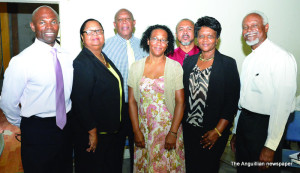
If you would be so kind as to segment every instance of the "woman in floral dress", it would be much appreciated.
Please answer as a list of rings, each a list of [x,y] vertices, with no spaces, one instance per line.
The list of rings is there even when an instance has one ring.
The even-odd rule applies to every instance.
[[[155,172],[176,172],[181,173],[185,172],[185,165],[183,141],[181,122],[183,116],[184,106],[184,95],[182,77],[183,74],[181,66],[179,63],[164,56],[174,50],[174,38],[170,29],[162,25],[155,25],[149,27],[144,33],[141,42],[141,47],[150,54],[149,56],[136,62],[131,66],[128,80],[129,92],[129,113],[133,127],[135,144],[134,155],[134,172],[150,173]]]

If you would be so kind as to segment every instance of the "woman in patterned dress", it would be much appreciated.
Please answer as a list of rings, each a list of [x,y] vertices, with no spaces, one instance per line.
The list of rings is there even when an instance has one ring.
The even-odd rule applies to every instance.
[[[184,74],[183,79],[185,94],[185,100],[186,106],[183,121],[184,142],[186,163],[186,172],[190,173],[201,172],[209,173],[210,172],[218,172],[219,166],[220,158],[224,150],[230,133],[230,129],[234,116],[237,112],[240,86],[239,76],[235,60],[220,53],[216,48],[221,31],[221,24],[214,18],[206,16],[199,19],[195,25],[195,35],[197,38],[198,45],[202,52],[185,59],[183,66]]]
[[[144,33],[141,42],[141,47],[150,54],[149,56],[136,62],[131,66],[128,80],[129,92],[129,113],[133,127],[135,144],[134,153],[134,172],[148,173],[157,172],[161,173],[168,172],[176,172],[181,173],[185,172],[185,166],[183,138],[181,123],[184,109],[184,93],[182,79],[183,72],[179,63],[164,56],[174,50],[174,38],[170,29],[162,25],[155,25],[149,27]]]

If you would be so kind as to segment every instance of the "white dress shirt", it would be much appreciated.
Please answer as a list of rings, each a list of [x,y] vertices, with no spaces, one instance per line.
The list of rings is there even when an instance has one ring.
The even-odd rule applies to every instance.
[[[295,97],[297,86],[296,82],[297,74],[297,65],[293,55],[284,50],[269,40],[267,38],[259,47],[252,51],[252,53],[247,56],[243,63],[241,75],[241,87],[239,105],[240,108],[244,108],[250,111],[261,114],[270,115],[269,121],[268,134],[265,144],[265,146],[275,151],[282,137],[286,123],[290,113],[295,109]],[[235,119],[235,123],[233,133],[235,133],[240,113],[239,110]]]
[[[11,59],[8,67],[5,72],[1,97],[0,106],[6,116],[8,121],[13,125],[20,126],[21,117],[29,117],[34,115],[40,117],[56,117],[56,101],[55,97],[56,93],[56,79],[52,53],[50,52],[52,47],[36,39],[34,43],[19,54]],[[58,44],[53,45],[57,50],[57,56],[60,62],[62,68],[64,84],[64,88],[66,111],[67,113],[71,108],[71,103],[70,96],[72,87],[73,75],[73,69],[72,65],[74,57],[62,50]]]

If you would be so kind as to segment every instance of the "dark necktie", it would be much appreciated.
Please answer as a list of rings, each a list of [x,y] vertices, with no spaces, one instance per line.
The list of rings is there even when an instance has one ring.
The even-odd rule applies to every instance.
[[[51,53],[53,54],[53,58],[55,70],[56,76],[56,122],[57,126],[61,129],[63,129],[66,123],[66,115],[65,102],[64,89],[63,76],[61,66],[59,61],[57,57],[57,52],[55,48],[52,48]]]

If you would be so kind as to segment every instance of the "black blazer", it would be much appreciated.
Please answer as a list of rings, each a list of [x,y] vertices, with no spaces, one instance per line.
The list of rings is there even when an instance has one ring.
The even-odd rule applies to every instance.
[[[119,83],[117,79],[94,55],[91,51],[84,47],[80,53],[76,58],[73,63],[74,71],[73,82],[73,86],[71,95],[72,105],[72,112],[73,116],[78,123],[83,128],[88,131],[96,127],[99,132],[105,132],[112,133],[120,129],[120,92]],[[105,58],[105,59],[118,74],[120,78],[123,89],[123,80],[122,76],[111,60],[102,52]],[[125,104],[124,97],[124,91],[122,97],[122,103]]]
[[[204,112],[204,130],[208,131],[215,128],[220,119],[225,119],[229,121],[229,124],[223,133],[229,132],[231,125],[238,108],[238,103],[240,92],[240,81],[236,63],[234,59],[230,57],[226,56],[222,54],[217,50],[216,50],[209,81],[206,105]],[[184,115],[183,122],[185,122],[187,117],[187,113],[189,110],[189,103],[188,98],[190,94],[189,87],[189,77],[191,72],[193,68],[196,64],[200,53],[189,57],[184,60],[183,67],[184,72],[183,77],[184,88],[185,94],[185,101],[186,107]]]

